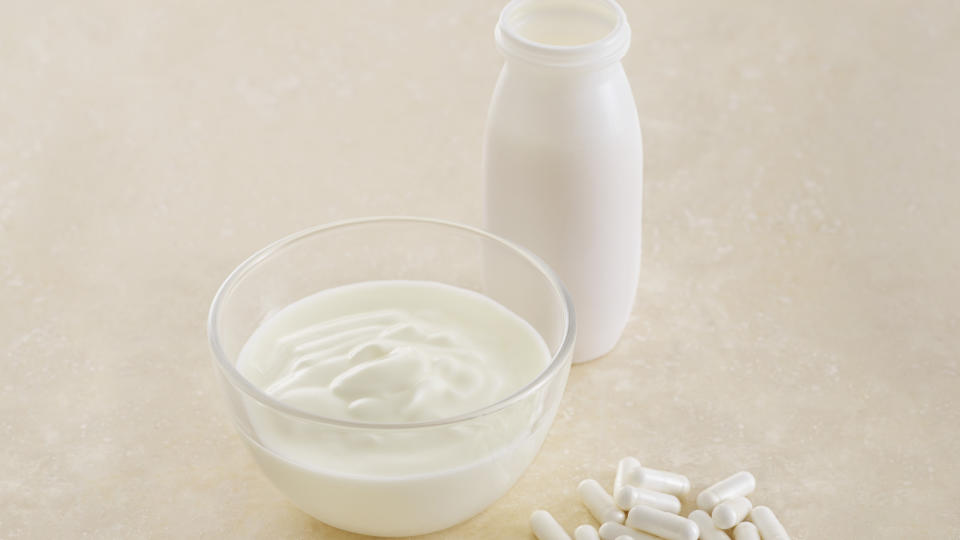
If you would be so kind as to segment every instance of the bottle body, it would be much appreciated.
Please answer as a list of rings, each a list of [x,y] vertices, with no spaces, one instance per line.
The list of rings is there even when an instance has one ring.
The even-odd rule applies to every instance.
[[[614,347],[626,324],[633,306],[641,260],[642,194],[642,137],[631,89],[619,59],[599,65],[574,67],[544,65],[508,56],[493,94],[484,141],[485,225],[490,231],[523,245],[545,260],[558,274],[573,298],[578,322],[578,337],[573,361],[582,362],[601,356]]]

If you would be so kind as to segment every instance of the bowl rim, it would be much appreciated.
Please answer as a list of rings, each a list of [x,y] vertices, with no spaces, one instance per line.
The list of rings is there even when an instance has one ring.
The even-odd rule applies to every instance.
[[[540,258],[524,247],[479,228],[442,219],[410,216],[376,216],[341,220],[310,227],[288,235],[261,248],[242,262],[228,275],[215,294],[207,318],[208,341],[220,371],[233,386],[267,407],[298,418],[338,427],[372,430],[401,430],[436,427],[461,423],[497,412],[533,393],[546,384],[561,368],[563,364],[571,360],[576,330],[575,314],[572,300],[566,288],[555,272]],[[405,224],[412,223],[434,225],[455,229],[497,242],[524,258],[542,273],[560,297],[565,329],[560,345],[548,364],[534,379],[513,393],[484,407],[456,415],[435,420],[403,423],[383,423],[361,422],[322,416],[289,405],[267,394],[244,377],[230,360],[223,347],[220,338],[220,319],[222,303],[248,273],[271,256],[287,246],[309,237],[339,229],[372,224],[385,224],[390,222]]]

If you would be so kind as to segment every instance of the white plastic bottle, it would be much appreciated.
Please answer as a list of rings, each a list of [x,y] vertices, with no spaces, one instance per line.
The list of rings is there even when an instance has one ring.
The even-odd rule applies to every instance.
[[[574,363],[601,357],[616,345],[632,310],[641,260],[642,184],[642,140],[634,98],[620,60],[630,45],[630,31],[623,9],[613,0],[512,0],[503,10],[494,36],[506,60],[495,89],[489,113],[484,144],[485,227],[532,250],[556,270],[573,297],[577,317],[578,333]]]

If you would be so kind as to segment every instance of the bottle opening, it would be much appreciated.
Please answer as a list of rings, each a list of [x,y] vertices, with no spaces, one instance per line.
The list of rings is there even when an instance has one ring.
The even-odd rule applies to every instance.
[[[613,0],[513,0],[502,11],[495,35],[498,46],[504,54],[542,65],[569,66],[597,64],[617,61],[625,54],[630,42],[630,31],[623,9]]]

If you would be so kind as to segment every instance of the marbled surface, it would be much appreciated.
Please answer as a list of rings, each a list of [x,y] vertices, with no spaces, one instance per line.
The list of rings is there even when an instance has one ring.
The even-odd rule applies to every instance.
[[[5,2],[0,22],[0,538],[150,537],[356,538],[310,519],[286,502],[262,477],[231,427],[210,366],[204,323],[210,299],[224,276],[252,251],[287,233],[332,219],[378,214],[426,215],[480,224],[480,145],[486,108],[500,63],[491,35],[500,3],[432,0],[332,2]],[[558,418],[539,458],[510,493],[476,519],[429,538],[528,538],[526,518],[537,506],[551,510],[568,529],[589,520],[573,493],[581,477],[610,482],[617,458],[632,452],[648,465],[687,472],[697,489],[743,467],[760,481],[754,500],[774,508],[797,539],[960,538],[960,283],[960,7],[954,1],[660,3],[625,0],[635,43],[625,62],[638,101],[647,150],[645,261],[635,312],[619,347],[600,361],[574,368]]]

